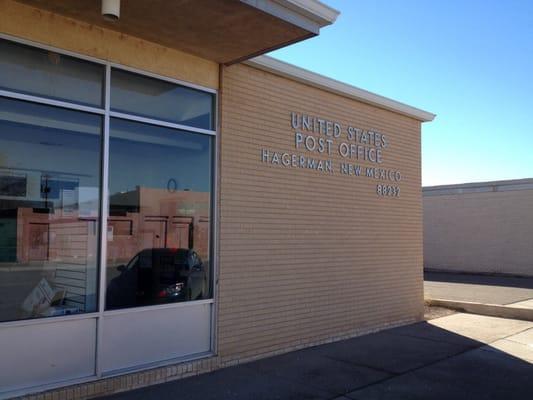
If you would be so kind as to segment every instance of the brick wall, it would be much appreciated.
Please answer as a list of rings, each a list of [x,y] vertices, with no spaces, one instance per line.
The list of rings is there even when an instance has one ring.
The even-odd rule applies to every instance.
[[[514,190],[510,191],[493,191],[477,193],[451,194],[424,196],[424,263],[426,268],[453,271],[481,273],[498,273],[533,276],[533,190]]]
[[[221,98],[222,104],[220,146],[220,268],[218,330],[219,356],[226,360],[247,358],[352,335],[359,331],[379,328],[395,322],[420,319],[422,310],[422,225],[420,175],[420,123],[413,119],[315,88],[245,65],[235,65],[224,69]],[[316,116],[340,123],[344,129],[347,125],[380,131],[386,135],[389,143],[384,151],[382,167],[402,171],[400,198],[382,198],[376,194],[377,179],[341,175],[338,170],[341,158],[335,154],[330,157],[296,150],[294,132],[291,126],[291,111]],[[300,168],[289,168],[261,162],[262,148],[334,160],[333,174]],[[361,166],[373,166],[360,161]]]

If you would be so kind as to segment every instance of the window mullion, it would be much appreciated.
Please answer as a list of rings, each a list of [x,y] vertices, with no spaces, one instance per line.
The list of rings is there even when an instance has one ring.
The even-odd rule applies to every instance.
[[[97,333],[96,354],[96,376],[102,376],[102,355],[103,333],[104,320],[103,315],[105,307],[106,279],[107,239],[107,224],[109,208],[109,197],[108,193],[109,189],[109,141],[110,119],[110,89],[111,69],[108,63],[105,70],[105,82],[104,91],[105,95],[104,102],[105,106],[104,125],[102,141],[101,164],[101,179],[100,202],[100,228],[99,235],[100,239],[99,252],[99,261],[98,265],[99,271],[99,289],[98,293],[99,297],[98,307],[99,313]]]

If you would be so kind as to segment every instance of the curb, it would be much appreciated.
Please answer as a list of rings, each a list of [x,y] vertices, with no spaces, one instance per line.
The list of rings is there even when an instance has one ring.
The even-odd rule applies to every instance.
[[[462,312],[482,315],[496,317],[529,321],[533,321],[533,309],[513,307],[506,305],[489,304],[473,302],[457,301],[441,299],[426,299],[426,304],[433,306],[437,306],[451,309]]]
[[[533,274],[528,275],[516,273],[499,272],[495,271],[490,272],[486,271],[476,271],[460,270],[456,270],[441,268],[424,267],[423,271],[429,273],[434,273],[456,275],[463,275],[488,277],[503,278],[512,278],[529,279],[533,279]]]

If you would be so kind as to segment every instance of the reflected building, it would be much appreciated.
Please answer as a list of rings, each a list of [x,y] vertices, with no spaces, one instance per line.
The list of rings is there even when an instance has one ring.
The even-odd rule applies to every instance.
[[[57,196],[46,190],[46,186],[41,186],[41,194],[49,193],[47,200],[17,200],[16,196],[3,195],[0,201],[3,207],[0,223],[2,239],[5,243],[0,254],[0,266],[10,264],[21,273],[28,289],[24,292],[14,288],[19,294],[7,308],[11,314],[20,310],[25,298],[43,277],[55,288],[65,289],[65,304],[80,311],[90,310],[95,304],[96,269],[89,267],[97,263],[97,219],[84,211],[95,207],[94,201],[80,202],[80,188],[69,182],[69,189],[57,189]],[[110,210],[107,233],[107,271],[111,278],[117,275],[116,267],[127,263],[138,253],[146,249],[194,249],[205,263],[209,263],[209,222],[210,196],[208,192],[179,191],[139,187],[131,192],[119,193],[110,196]],[[1,315],[2,319],[9,319],[9,315]],[[14,296],[4,293],[9,299]],[[16,185],[23,186],[18,180]],[[13,276],[14,281],[20,280]]]
[[[144,249],[155,248],[170,248],[193,249],[205,260],[209,260],[209,221],[210,199],[209,193],[185,191],[180,192],[140,187],[130,192],[114,194],[110,196],[110,213],[108,219],[108,246],[107,250],[108,266],[112,266],[126,263],[138,252]]]

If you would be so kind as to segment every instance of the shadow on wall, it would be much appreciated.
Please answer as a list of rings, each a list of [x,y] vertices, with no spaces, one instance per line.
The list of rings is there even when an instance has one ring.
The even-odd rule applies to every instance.
[[[211,373],[108,397],[114,399],[144,399],[148,398],[201,400],[218,399],[330,399],[345,395],[349,399],[522,399],[529,398],[533,390],[533,364],[484,344],[493,342],[509,334],[502,334],[502,324],[509,323],[505,320],[474,316],[471,325],[463,330],[473,331],[481,325],[484,330],[479,336],[480,341],[454,333],[428,322],[423,322],[343,341],[311,348],[216,371]],[[513,327],[514,334],[532,327],[529,323],[518,321]],[[485,319],[480,323],[477,318]]]

